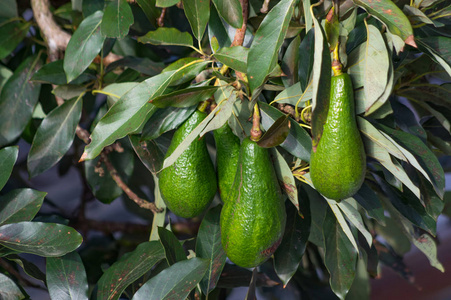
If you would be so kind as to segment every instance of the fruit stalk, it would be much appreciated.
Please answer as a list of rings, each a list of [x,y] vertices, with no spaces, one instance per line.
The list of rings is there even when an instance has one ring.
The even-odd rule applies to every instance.
[[[250,134],[251,135],[250,138],[252,141],[257,141],[261,138],[262,134],[261,128],[260,127],[260,123],[261,117],[259,109],[257,102],[254,106],[253,116],[252,119],[253,123]]]

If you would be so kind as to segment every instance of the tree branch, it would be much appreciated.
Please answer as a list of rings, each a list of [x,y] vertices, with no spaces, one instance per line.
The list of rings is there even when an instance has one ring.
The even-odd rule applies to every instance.
[[[248,0],[240,0],[241,5],[242,7],[243,23],[241,28],[236,31],[233,42],[232,41],[231,47],[236,46],[242,46],[243,44],[247,26],[248,14]]]

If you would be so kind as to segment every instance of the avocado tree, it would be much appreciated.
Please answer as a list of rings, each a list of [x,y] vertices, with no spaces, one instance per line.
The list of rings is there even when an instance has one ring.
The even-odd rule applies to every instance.
[[[429,260],[432,267],[445,271],[437,256],[437,219],[446,205],[444,166],[451,154],[451,5],[445,0],[378,1],[366,0],[181,0],[35,0],[27,1],[1,0],[0,25],[0,299],[26,299],[32,288],[45,291],[53,299],[226,299],[235,287],[248,286],[246,299],[254,299],[259,292],[283,299],[292,292],[316,299],[363,299],[370,296],[370,279],[378,275],[378,263],[387,265],[407,280],[413,277],[402,257],[415,245]],[[54,179],[70,175],[81,179],[68,184],[81,195],[62,202],[49,194]],[[141,222],[124,222],[103,218],[103,209],[119,202]]]

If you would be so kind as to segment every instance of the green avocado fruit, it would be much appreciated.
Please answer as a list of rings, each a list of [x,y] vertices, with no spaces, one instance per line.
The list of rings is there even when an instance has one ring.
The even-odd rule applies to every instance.
[[[231,261],[241,267],[250,268],[260,265],[272,255],[280,244],[284,232],[286,221],[286,211],[278,181],[268,150],[259,146],[248,137],[243,140],[240,149],[240,154],[236,174],[231,193],[221,212],[220,222],[222,245],[224,250]]]
[[[316,149],[313,149],[311,156],[310,169],[311,180],[315,188],[323,195],[328,198],[338,201],[353,196],[360,188],[365,178],[366,166],[366,157],[363,143],[357,125],[355,115],[355,108],[352,83],[348,74],[344,73],[337,76],[332,76],[331,85],[330,101],[326,121],[324,125],[323,132]]]
[[[175,214],[181,217],[188,218],[194,217],[202,213],[210,204],[217,190],[217,182],[214,167],[206,147],[206,142],[204,138],[200,139],[196,138],[172,165],[162,170],[159,174],[159,186],[162,197],[168,208]],[[196,110],[175,132],[173,138],[164,159],[171,155],[180,144],[205,118],[207,114]]]
[[[229,125],[226,122],[224,125],[213,132],[216,145],[216,162],[219,192],[222,200],[225,202],[230,193],[236,172],[240,150],[240,140],[232,131]]]

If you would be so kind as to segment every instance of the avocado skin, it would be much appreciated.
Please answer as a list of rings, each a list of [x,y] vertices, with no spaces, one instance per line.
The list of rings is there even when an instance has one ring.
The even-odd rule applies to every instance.
[[[240,141],[238,137],[234,135],[229,125],[226,122],[224,125],[213,132],[216,145],[216,162],[219,192],[222,200],[225,202],[230,193],[236,172],[240,150]]]
[[[366,166],[366,157],[364,147],[357,125],[355,117],[355,108],[352,83],[348,74],[342,73],[341,75],[333,76],[331,82],[331,93],[328,113],[322,136],[315,150],[312,151],[310,166],[311,179],[314,186],[321,194],[328,198],[338,201],[353,196],[360,188],[365,178]]]
[[[159,186],[162,197],[168,208],[176,215],[186,218],[192,218],[202,213],[210,204],[217,190],[217,182],[214,167],[207,150],[206,143],[204,138],[198,139],[196,138],[180,156],[173,165],[162,170],[159,174]],[[179,145],[206,116],[208,114],[196,110],[175,132],[169,148],[165,156],[165,159],[172,154]]]
[[[237,265],[242,267],[249,268],[260,265],[272,255],[280,244],[284,232],[286,221],[286,213],[279,184],[267,149],[260,147],[248,137],[241,144],[237,171],[230,196],[226,202],[221,212],[220,221],[222,245],[229,259]]]

